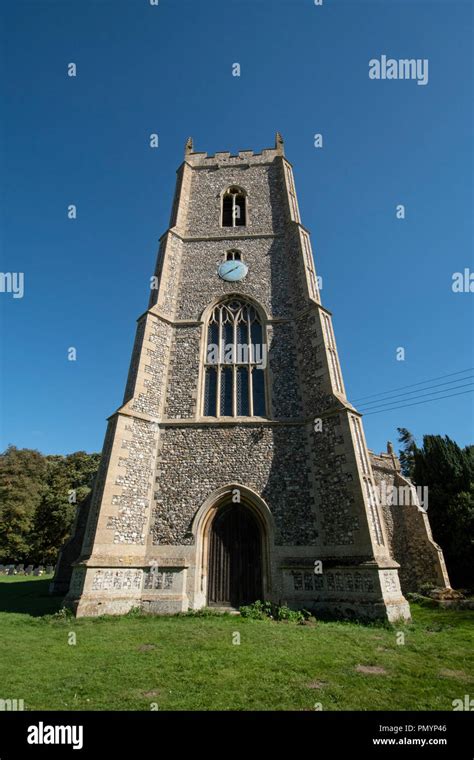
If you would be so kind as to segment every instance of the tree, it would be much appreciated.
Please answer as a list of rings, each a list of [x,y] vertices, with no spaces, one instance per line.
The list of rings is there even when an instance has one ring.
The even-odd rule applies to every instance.
[[[69,535],[74,519],[77,506],[89,493],[100,461],[100,454],[88,454],[82,451],[65,456],[57,455],[44,456],[37,451],[12,447],[0,455],[0,561],[4,563],[21,561],[46,564],[55,562],[60,548]]]
[[[65,456],[47,456],[47,485],[41,502],[36,511],[33,529],[34,539],[32,547],[35,562],[55,564],[57,557],[58,551],[69,536],[74,522],[77,506],[90,492],[100,459],[100,454],[91,454],[81,451]]]
[[[52,461],[48,457],[47,464],[47,483],[42,499],[35,512],[33,528],[32,554],[30,558],[34,563],[52,564],[56,561],[58,549],[64,542],[68,535],[74,519],[75,509],[75,504],[70,502],[70,487],[65,466],[63,461]]]
[[[43,497],[46,487],[45,479],[46,473],[46,463],[44,458],[38,451],[27,449],[18,449],[11,445],[0,456],[0,562],[5,563],[21,562],[28,559],[31,550],[33,525],[35,512]]]
[[[399,435],[399,442],[404,446],[399,452],[399,456],[402,472],[405,477],[413,478],[414,466],[414,455],[417,447],[413,435],[406,428],[397,428]]]

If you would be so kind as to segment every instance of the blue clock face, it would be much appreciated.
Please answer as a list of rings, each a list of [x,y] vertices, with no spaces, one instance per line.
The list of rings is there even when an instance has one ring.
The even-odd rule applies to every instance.
[[[247,265],[241,261],[229,260],[224,262],[219,265],[218,272],[219,276],[226,281],[234,282],[242,280],[246,275],[248,271]]]

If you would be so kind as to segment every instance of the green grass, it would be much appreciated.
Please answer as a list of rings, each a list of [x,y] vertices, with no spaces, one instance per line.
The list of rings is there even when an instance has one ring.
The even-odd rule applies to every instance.
[[[315,627],[228,616],[198,617],[186,616],[164,617],[135,616],[70,619],[50,617],[61,605],[61,599],[48,596],[49,578],[0,577],[0,698],[24,699],[26,709],[47,710],[150,710],[153,702],[162,710],[313,710],[318,702],[324,710],[452,710],[452,700],[474,692],[473,611],[440,610],[412,604],[413,623],[398,626],[362,625],[351,622],[318,622]],[[357,665],[382,667],[387,674],[360,673]],[[405,632],[405,645],[396,645],[396,631]],[[67,644],[70,632],[76,633],[77,645]],[[240,633],[241,645],[232,644],[234,631]]]

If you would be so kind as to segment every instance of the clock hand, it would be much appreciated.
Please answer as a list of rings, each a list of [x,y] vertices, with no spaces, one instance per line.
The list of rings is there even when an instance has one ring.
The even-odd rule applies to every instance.
[[[238,265],[236,266],[231,269],[227,270],[227,273],[231,273],[230,272],[234,271],[240,267]]]

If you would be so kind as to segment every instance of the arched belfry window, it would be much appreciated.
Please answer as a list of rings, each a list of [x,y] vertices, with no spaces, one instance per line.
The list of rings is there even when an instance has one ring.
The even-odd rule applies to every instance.
[[[224,194],[222,200],[222,226],[227,227],[246,226],[246,196],[243,190],[232,185]]]
[[[254,306],[248,302],[240,299],[230,298],[216,305],[210,315],[207,327],[204,387],[204,416],[214,417],[261,416],[266,415],[265,392],[265,372],[267,356],[262,323]]]

